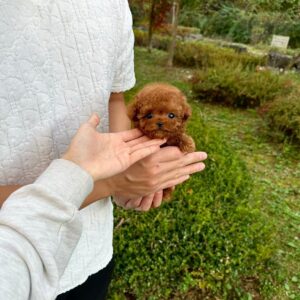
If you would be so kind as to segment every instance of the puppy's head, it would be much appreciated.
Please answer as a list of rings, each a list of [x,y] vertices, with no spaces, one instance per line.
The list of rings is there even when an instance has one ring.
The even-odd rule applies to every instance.
[[[191,114],[191,110],[183,93],[175,87],[167,84],[156,83],[154,84],[150,84],[144,87],[135,97],[133,102],[128,106],[128,114],[130,118],[134,123],[136,128],[139,128],[146,136],[153,138],[168,138],[177,135],[185,130],[185,123]]]

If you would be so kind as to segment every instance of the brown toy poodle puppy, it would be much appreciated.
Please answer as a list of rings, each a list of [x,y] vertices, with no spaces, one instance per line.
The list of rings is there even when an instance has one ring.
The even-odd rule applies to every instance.
[[[172,85],[161,83],[154,83],[145,86],[143,89],[138,92],[133,101],[128,107],[128,114],[135,127],[139,129],[147,136],[151,138],[166,138],[168,142],[163,146],[177,146],[183,152],[191,152],[195,151],[195,144],[192,138],[185,133],[185,126],[188,119],[191,115],[191,109],[186,100],[186,98],[182,92]],[[169,199],[173,190],[169,188],[164,190],[163,197],[165,199]]]

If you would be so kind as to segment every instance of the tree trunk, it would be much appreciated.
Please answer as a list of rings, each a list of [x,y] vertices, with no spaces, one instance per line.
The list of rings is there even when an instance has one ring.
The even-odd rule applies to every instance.
[[[152,0],[151,5],[149,20],[148,37],[148,51],[151,52],[152,48],[152,44],[153,30],[155,15],[155,7],[157,0]]]
[[[168,67],[172,67],[173,65],[173,61],[175,52],[176,42],[177,31],[179,14],[179,5],[180,0],[175,0],[173,1],[172,14],[172,38],[169,47],[169,52],[167,64]]]

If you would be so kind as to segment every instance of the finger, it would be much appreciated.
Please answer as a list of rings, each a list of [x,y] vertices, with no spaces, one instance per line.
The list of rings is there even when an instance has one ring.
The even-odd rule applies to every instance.
[[[126,143],[126,145],[132,147],[138,144],[151,140],[151,139],[146,136],[142,136],[138,138],[133,140]]]
[[[204,152],[194,152],[183,155],[180,159],[175,160],[171,162],[165,162],[161,164],[161,170],[163,170],[163,172],[169,172],[173,170],[187,166],[193,164],[200,162],[206,159],[207,158],[207,154]]]
[[[161,150],[155,154],[155,160],[158,162],[167,162],[177,160],[185,155],[180,151],[178,147],[169,146],[167,147],[161,148]]]
[[[100,123],[100,119],[98,115],[95,113],[94,112],[87,122],[94,128],[96,129],[96,128],[99,124]]]
[[[163,192],[162,190],[157,192],[156,192],[154,197],[153,199],[152,206],[153,208],[157,208],[161,205],[163,197]]]
[[[152,139],[154,140],[149,140],[131,147],[130,153],[132,153],[138,150],[152,146],[159,146],[165,143],[165,140],[157,139]]]
[[[116,133],[117,135],[121,137],[123,141],[128,142],[132,140],[134,140],[142,136],[143,134],[140,130],[136,129],[133,129],[129,130],[121,132]]]
[[[150,194],[152,195],[149,195],[145,197],[143,197],[143,198],[140,205],[136,210],[141,211],[149,211],[152,205],[155,194]]]
[[[140,160],[154,153],[159,151],[160,149],[159,145],[153,145],[151,146],[137,150],[134,152],[130,154],[130,165],[131,165]]]
[[[175,186],[180,184],[188,180],[190,177],[189,175],[185,175],[185,176],[180,177],[176,179],[171,180],[167,182],[163,185],[160,187],[164,189],[166,188],[170,188],[174,187],[175,190]]]
[[[173,180],[177,180],[177,179],[182,177],[183,176],[191,175],[192,174],[203,171],[205,168],[205,164],[201,162],[201,163],[192,164],[187,166],[167,173],[161,178],[161,182],[165,183]]]
[[[143,198],[141,196],[140,198],[134,199],[130,199],[130,200],[126,202],[125,207],[127,209],[135,209],[139,207]]]

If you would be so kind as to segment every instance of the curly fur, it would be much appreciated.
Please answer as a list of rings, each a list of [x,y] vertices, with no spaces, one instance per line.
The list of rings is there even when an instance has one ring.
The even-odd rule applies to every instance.
[[[166,138],[167,140],[165,146],[177,146],[183,152],[193,152],[195,149],[195,145],[193,139],[185,133],[185,126],[188,119],[191,115],[191,109],[186,100],[186,98],[182,92],[172,85],[161,83],[154,83],[145,86],[134,98],[133,102],[128,107],[128,115],[134,124],[135,127],[140,129],[145,135],[151,138]],[[167,188],[164,192],[164,199],[170,198],[172,190]]]

